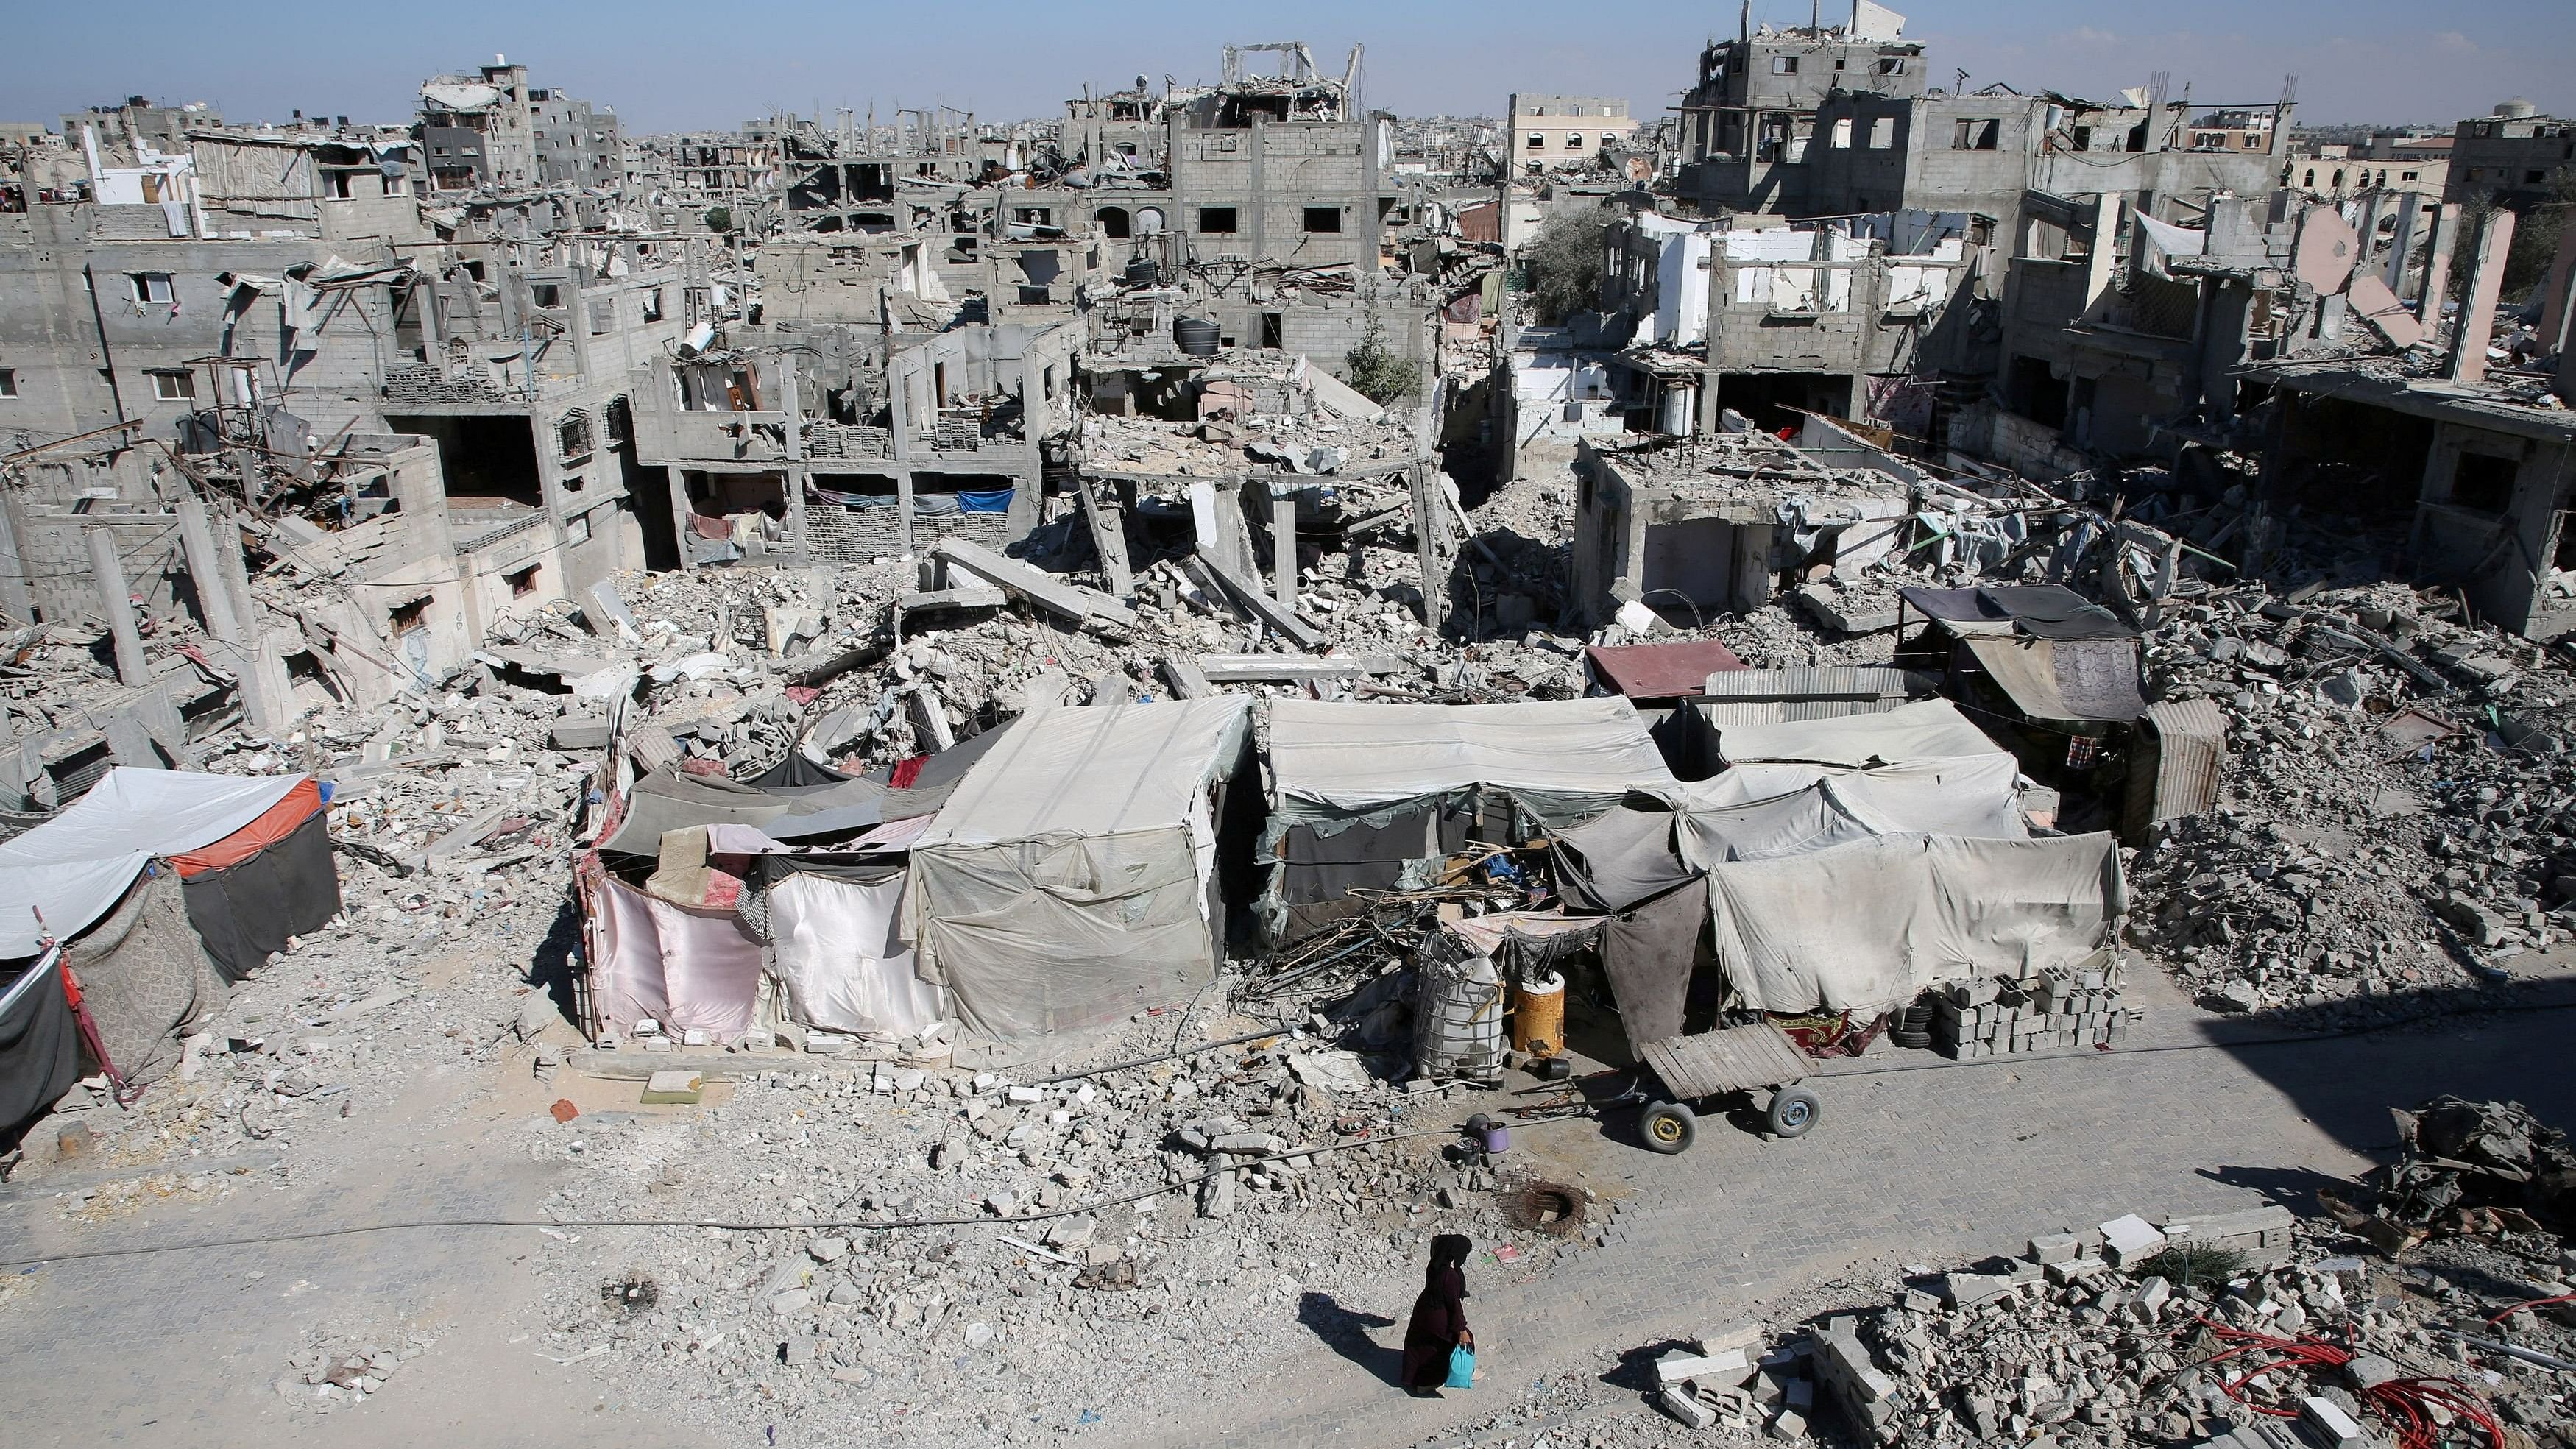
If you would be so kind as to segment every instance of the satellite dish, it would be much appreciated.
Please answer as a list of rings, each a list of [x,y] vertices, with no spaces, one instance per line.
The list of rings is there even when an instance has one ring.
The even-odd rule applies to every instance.
[[[1165,218],[1160,208],[1148,206],[1137,208],[1133,215],[1132,226],[1134,234],[1140,237],[1158,235],[1164,230]]]

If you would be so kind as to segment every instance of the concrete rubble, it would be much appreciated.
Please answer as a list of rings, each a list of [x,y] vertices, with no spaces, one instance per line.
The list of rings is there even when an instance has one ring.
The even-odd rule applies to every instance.
[[[2092,1228],[2034,1234],[2022,1253],[1942,1273],[1909,1265],[1890,1278],[1878,1304],[1857,1296],[1790,1323],[1704,1334],[1653,1358],[1652,1406],[1696,1442],[1747,1444],[1776,1440],[1899,1445],[2037,1443],[2071,1446],[2314,1443],[2388,1444],[2405,1402],[2439,1404],[2445,1422],[2482,1412],[2514,1433],[2563,1424],[2559,1381],[2546,1363],[2568,1352],[2576,1322],[2563,1303],[2521,1305],[2564,1293],[2576,1259],[2549,1233],[2449,1239],[2401,1264],[2382,1259],[2326,1221],[2301,1221],[2280,1207],[2194,1217],[2124,1218]],[[2271,1438],[2274,1414],[2345,1426],[2346,1439]],[[1594,1433],[1591,1444],[1659,1442],[1646,1434]],[[2292,1351],[2318,1355],[2306,1368],[2282,1366]]]

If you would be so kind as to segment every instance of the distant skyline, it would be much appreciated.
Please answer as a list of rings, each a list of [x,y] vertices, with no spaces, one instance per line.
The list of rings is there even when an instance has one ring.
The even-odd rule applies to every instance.
[[[409,120],[421,80],[507,55],[529,67],[533,81],[614,108],[630,133],[725,129],[780,109],[811,115],[948,104],[993,121],[1059,117],[1069,96],[1150,81],[1214,82],[1225,42],[1303,38],[1321,66],[1338,74],[1353,40],[1365,42],[1364,102],[1405,115],[1499,115],[1512,91],[1624,95],[1640,118],[1656,117],[1693,82],[1699,45],[1736,27],[1734,6],[1593,13],[1525,0],[1383,6],[1325,0],[1252,20],[1224,7],[1161,1],[1068,9],[1016,0],[902,9],[778,0],[717,11],[653,0],[602,7],[454,0],[425,25],[386,26],[306,0],[217,8],[145,0],[113,7],[32,6],[13,26],[19,63],[0,95],[0,121],[42,121],[137,94],[169,102],[205,100],[233,121],[285,121],[293,110],[386,124]],[[2576,114],[2576,5],[2563,0],[2460,0],[2436,8],[2405,0],[2292,0],[2264,5],[2172,0],[2150,13],[2104,0],[1927,0],[1908,6],[1905,38],[1926,45],[1935,85],[1994,83],[2103,99],[2162,70],[2198,104],[2270,104],[2296,71],[2301,123],[2452,123],[2519,95],[2552,115]],[[1753,23],[1807,24],[1808,4],[1754,3]],[[1821,0],[1826,25],[1849,18],[1850,0]]]

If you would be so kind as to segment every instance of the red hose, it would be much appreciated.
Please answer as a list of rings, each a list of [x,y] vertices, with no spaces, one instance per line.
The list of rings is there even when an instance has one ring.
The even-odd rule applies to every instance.
[[[2494,1449],[2502,1449],[2504,1438],[2500,1424],[2457,1381],[2445,1378],[2409,1378],[2389,1380],[2360,1392],[2361,1401],[2398,1427],[2398,1449],[2439,1449],[2442,1441],[2435,1413],[2437,1409],[2480,1430]],[[2347,1346],[2315,1336],[2277,1337],[2214,1322],[2204,1317],[2194,1321],[2230,1347],[2205,1362],[2205,1366],[2260,1352],[2276,1357],[2223,1383],[2224,1392],[2252,1411],[2270,1416],[2296,1418],[2298,1412],[2250,1402],[2240,1392],[2246,1384],[2277,1369],[2337,1370],[2358,1356]]]

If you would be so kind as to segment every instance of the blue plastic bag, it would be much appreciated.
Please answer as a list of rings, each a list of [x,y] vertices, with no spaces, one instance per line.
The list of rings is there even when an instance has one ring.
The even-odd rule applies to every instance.
[[[1472,1344],[1463,1342],[1453,1348],[1450,1358],[1448,1376],[1442,1387],[1450,1389],[1472,1389],[1475,1363],[1475,1352]]]

